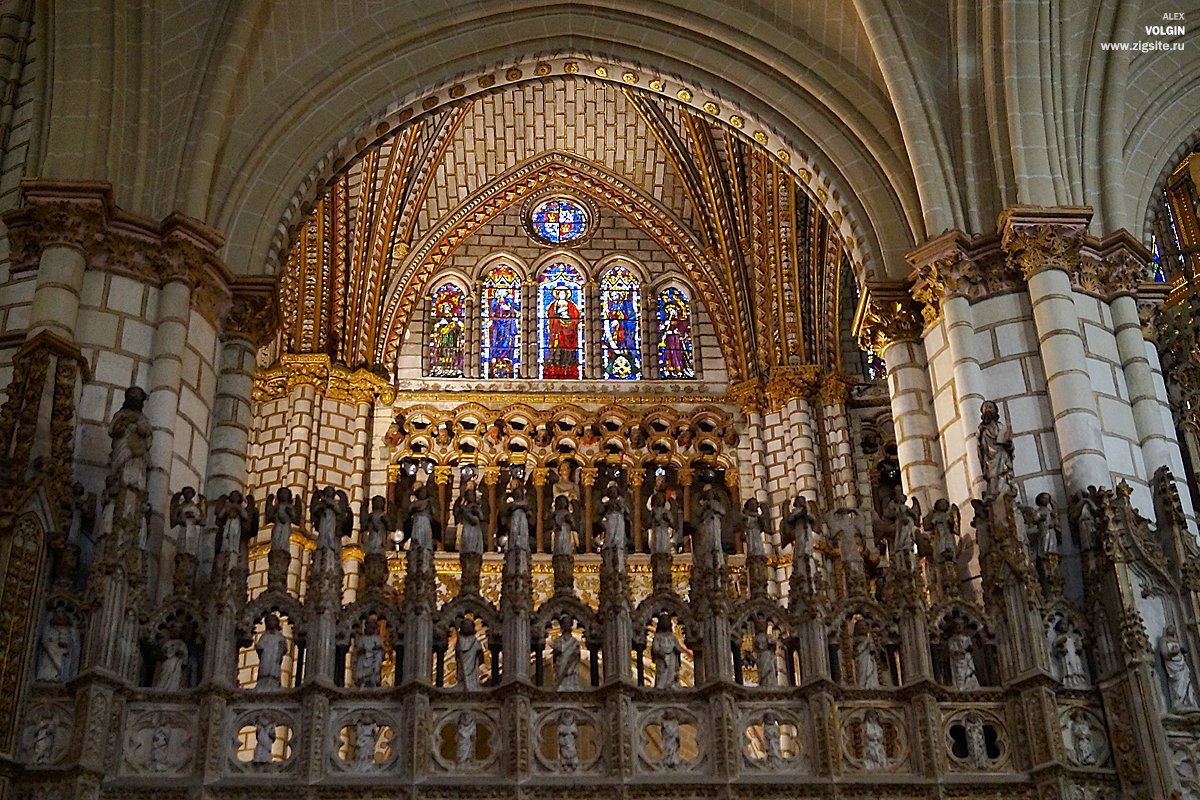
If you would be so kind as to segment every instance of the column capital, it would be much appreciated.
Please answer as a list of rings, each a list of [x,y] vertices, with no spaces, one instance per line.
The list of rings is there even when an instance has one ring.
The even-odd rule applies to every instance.
[[[581,483],[585,486],[589,487],[593,486],[598,475],[598,467],[581,467],[579,472]]]
[[[862,348],[871,350],[881,356],[886,349],[895,342],[920,340],[924,325],[921,305],[912,297],[911,286],[905,283],[868,284],[863,290],[855,317],[853,330]]]
[[[922,305],[922,312],[926,325],[933,324],[940,316],[943,302],[954,297],[964,297],[973,302],[988,296],[1017,290],[1021,284],[1021,275],[1007,264],[999,237],[993,234],[970,238],[960,231],[950,231],[928,241],[905,256],[913,267],[911,296]]]
[[[547,481],[548,475],[548,468],[544,467],[536,467],[531,470],[531,478],[532,482],[535,487],[544,487]]]
[[[760,380],[754,378],[730,385],[727,391],[726,398],[727,402],[738,406],[747,417],[754,412],[760,411],[764,404],[763,386]]]
[[[221,334],[223,339],[240,338],[248,340],[256,348],[262,345],[278,327],[280,321],[276,296],[276,281],[271,278],[238,278],[230,284],[231,301],[227,312],[222,319]]]
[[[485,466],[483,469],[483,478],[485,485],[494,486],[498,483],[501,471],[501,467],[497,466]]]
[[[1019,268],[1025,280],[1049,269],[1057,269],[1072,275],[1080,265],[1080,252],[1092,214],[1091,207],[1063,207],[1045,208],[1017,206],[1005,210],[1001,215],[998,226],[1004,251],[1010,262]]]
[[[439,486],[447,485],[451,477],[452,467],[449,465],[435,465],[433,469],[433,476],[434,482]]]
[[[820,368],[816,365],[804,365],[800,366],[776,366],[771,368],[768,379],[763,389],[766,406],[771,411],[782,407],[795,398],[810,396],[820,383]]]
[[[833,406],[844,405],[849,397],[850,389],[857,384],[855,380],[837,372],[830,372],[822,376],[821,383],[818,393],[820,403],[824,406]]]

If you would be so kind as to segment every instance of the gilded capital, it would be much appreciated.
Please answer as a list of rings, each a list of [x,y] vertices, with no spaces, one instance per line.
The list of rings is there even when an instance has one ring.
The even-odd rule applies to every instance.
[[[593,486],[598,475],[598,468],[594,467],[581,467],[579,473],[582,484],[589,487]]]
[[[806,365],[802,366],[779,366],[773,367],[763,390],[767,408],[773,410],[780,408],[795,398],[810,396],[819,384],[819,368],[815,365]]]
[[[763,387],[758,379],[750,379],[730,386],[727,392],[727,402],[738,406],[747,417],[754,412],[760,411],[764,404]]]
[[[644,482],[645,474],[643,470],[639,468],[635,469],[632,469],[629,474],[629,483],[633,488],[640,487]]]
[[[452,467],[449,465],[435,465],[433,468],[433,478],[435,483],[440,486],[447,485],[451,477]]]
[[[903,285],[868,287],[863,290],[854,324],[854,331],[862,348],[871,350],[881,356],[888,346],[898,341],[919,341],[924,327],[924,320],[921,305],[913,298],[909,288]]]
[[[680,485],[686,487],[691,486],[695,476],[695,470],[690,467],[681,467],[677,473],[677,479]]]
[[[547,482],[548,476],[548,468],[544,467],[536,467],[531,472],[531,476],[532,482],[535,487],[544,487]]]
[[[1057,269],[1073,274],[1080,264],[1080,249],[1084,242],[1087,227],[1093,211],[1086,207],[1039,208],[1025,207],[1013,207],[1001,214],[1000,224],[1002,247],[1009,261],[1019,269],[1026,280],[1046,270]]]
[[[848,399],[850,390],[857,382],[837,372],[831,372],[823,376],[819,392],[820,403],[824,406],[833,406],[844,405]]]
[[[495,486],[498,482],[500,477],[501,469],[499,466],[485,466],[483,469],[483,475],[484,483],[489,486]]]

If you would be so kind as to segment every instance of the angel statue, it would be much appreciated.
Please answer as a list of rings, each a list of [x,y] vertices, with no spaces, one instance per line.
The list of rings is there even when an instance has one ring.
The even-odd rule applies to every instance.
[[[438,520],[437,505],[427,482],[419,485],[413,490],[408,509],[409,533],[413,547],[425,550],[433,550],[433,525]]]
[[[198,495],[194,487],[186,486],[172,496],[170,504],[170,516],[172,527],[175,532],[177,552],[186,553],[198,558],[200,554],[200,544],[201,528],[206,517],[207,504],[204,495]]]
[[[337,491],[331,486],[327,486],[323,489],[314,491],[310,509],[312,522],[317,531],[317,548],[336,552],[340,552],[341,538],[349,533],[347,529],[350,518],[348,501],[344,492]]]
[[[940,497],[934,504],[933,510],[923,519],[923,527],[931,536],[935,556],[940,562],[956,562],[961,521],[959,507]]]
[[[745,544],[745,554],[749,557],[767,557],[767,540],[771,533],[770,521],[765,508],[754,497],[745,501],[741,515],[740,524]]]
[[[300,523],[302,506],[289,488],[281,487],[272,498],[268,493],[265,509],[265,519],[272,524],[270,546],[271,552],[281,552],[290,554],[290,541],[292,525]]]
[[[712,483],[707,483],[701,492],[699,500],[699,525],[698,529],[700,545],[693,544],[694,553],[711,554],[717,568],[724,565],[724,556],[722,538],[724,519],[728,512],[728,506],[723,495]]]
[[[479,492],[475,481],[471,480],[466,483],[462,492],[453,505],[452,512],[455,523],[459,526],[458,549],[462,554],[483,554],[484,542],[483,532],[485,521],[488,517],[487,497]]]
[[[651,535],[651,554],[668,554],[682,551],[682,508],[675,498],[662,489],[656,489],[650,497],[649,504]]]
[[[364,505],[360,523],[364,555],[382,555],[386,541],[392,532],[397,530],[394,509],[389,509],[386,499],[381,495],[376,495],[371,498],[369,506]]]
[[[814,588],[817,575],[815,555],[820,521],[816,500],[809,500],[798,494],[792,501],[792,507],[784,515],[781,541],[784,546],[792,545],[794,569],[799,569],[810,588]]]
[[[616,481],[610,481],[607,486],[602,501],[602,510],[601,515],[604,522],[604,533],[603,548],[613,550],[619,554],[624,554],[626,549],[628,522],[630,509],[628,500]]]
[[[243,539],[254,537],[256,531],[252,526],[253,515],[250,507],[246,506],[242,493],[233,489],[215,509],[216,520],[220,531],[217,543],[217,554],[221,557],[222,569],[228,569],[240,563]]]
[[[893,534],[890,544],[893,567],[911,570],[916,568],[916,531],[921,518],[921,509],[918,499],[914,496],[909,505],[902,486],[898,484],[893,487],[892,497],[885,508],[882,516],[884,521],[892,526]]]
[[[577,506],[571,503],[566,495],[560,495],[554,498],[551,514],[552,530],[552,555],[574,555],[578,550],[579,543],[578,530],[581,525]]]

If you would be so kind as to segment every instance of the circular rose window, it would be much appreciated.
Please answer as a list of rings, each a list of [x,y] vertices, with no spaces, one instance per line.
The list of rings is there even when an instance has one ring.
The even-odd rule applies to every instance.
[[[587,233],[591,222],[587,209],[580,204],[565,198],[555,197],[538,203],[530,213],[529,222],[532,233],[538,240],[551,244],[563,244],[575,241],[583,237]]]

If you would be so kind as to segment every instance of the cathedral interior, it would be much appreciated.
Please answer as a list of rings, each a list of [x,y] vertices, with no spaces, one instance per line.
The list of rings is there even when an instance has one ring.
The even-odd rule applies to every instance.
[[[637,0],[217,1],[0,0],[0,800],[443,799],[819,798],[1200,798],[1200,546],[1195,509],[1200,502],[1200,50],[1185,29],[1200,12],[1150,0],[823,0]]]

